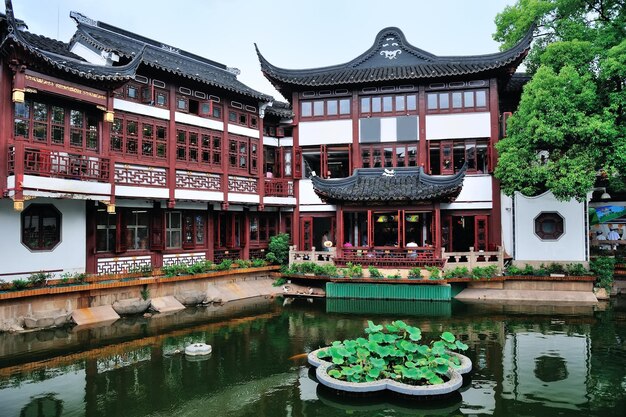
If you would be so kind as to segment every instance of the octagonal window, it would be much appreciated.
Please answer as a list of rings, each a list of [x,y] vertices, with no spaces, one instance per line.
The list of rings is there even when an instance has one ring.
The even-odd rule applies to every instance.
[[[61,214],[52,204],[31,204],[21,213],[21,228],[22,242],[25,246],[34,251],[39,251],[52,250],[60,242],[61,224]]]
[[[541,212],[534,220],[534,230],[536,235],[543,240],[557,240],[564,234],[564,219],[558,212]]]

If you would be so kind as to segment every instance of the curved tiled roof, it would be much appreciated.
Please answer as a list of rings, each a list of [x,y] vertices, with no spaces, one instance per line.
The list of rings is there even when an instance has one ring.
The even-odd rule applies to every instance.
[[[370,203],[374,204],[383,203],[408,203],[420,201],[453,201],[458,195],[461,190],[465,174],[465,166],[457,174],[449,176],[432,176],[425,173],[422,168],[409,167],[392,169],[380,168],[364,168],[356,169],[351,177],[336,179],[322,179],[316,176],[311,177],[314,190],[321,199],[329,203]]]
[[[271,106],[266,107],[266,112],[282,118],[290,119],[294,117],[294,112],[289,104],[284,102],[274,101]]]
[[[62,42],[42,36],[23,31],[18,28],[18,23],[14,16],[11,1],[5,0],[7,28],[2,43],[2,48],[6,48],[8,43],[13,43],[38,59],[45,64],[57,69],[85,79],[108,81],[126,81],[134,77],[137,68],[141,60],[136,59],[123,66],[109,67],[91,64],[71,52],[68,45]]]
[[[249,87],[238,80],[235,73],[222,64],[133,33],[102,22],[95,21],[73,11],[70,16],[77,22],[77,31],[71,40],[72,44],[78,42],[85,43],[101,51],[114,52],[120,56],[133,58],[143,51],[141,61],[145,65],[206,84],[248,96],[261,101],[273,101],[272,97]]]
[[[522,60],[529,50],[534,27],[532,27],[521,41],[509,50],[491,54],[468,56],[437,56],[413,46],[408,42],[400,29],[393,27],[388,27],[379,32],[373,45],[365,52],[356,58],[346,63],[332,66],[309,69],[285,69],[277,67],[268,62],[255,45],[264,75],[280,90],[292,90],[298,87],[319,87],[385,81],[399,81],[472,75],[501,70],[512,71]]]

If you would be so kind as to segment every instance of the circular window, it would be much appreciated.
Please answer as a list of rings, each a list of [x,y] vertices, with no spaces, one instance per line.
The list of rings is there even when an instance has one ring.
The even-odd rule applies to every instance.
[[[21,213],[21,219],[22,243],[30,249],[36,251],[47,250],[51,250],[60,242],[61,224],[61,214],[52,204],[31,204]]]
[[[535,233],[541,240],[556,240],[562,236],[564,232],[564,219],[558,212],[542,212],[534,219],[534,227]]]

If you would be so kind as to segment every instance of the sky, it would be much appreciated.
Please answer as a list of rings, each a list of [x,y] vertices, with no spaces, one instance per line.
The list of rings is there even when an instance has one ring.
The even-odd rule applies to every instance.
[[[68,42],[75,31],[74,21],[69,17],[70,11],[77,11],[92,19],[104,22],[241,70],[238,79],[252,88],[283,100],[280,95],[262,75],[254,46],[256,42],[267,61],[279,67],[298,69],[319,67],[344,63],[361,54],[373,44],[376,34],[385,27],[394,26],[402,30],[409,43],[436,55],[471,55],[493,53],[499,51],[499,44],[492,39],[495,28],[495,16],[514,0],[396,0],[392,2],[365,0],[156,0],[13,0],[14,16],[25,21],[30,32]]]

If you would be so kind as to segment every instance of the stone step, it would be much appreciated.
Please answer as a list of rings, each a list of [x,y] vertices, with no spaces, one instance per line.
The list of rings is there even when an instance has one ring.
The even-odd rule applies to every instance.
[[[79,309],[72,311],[72,318],[78,326],[100,323],[112,322],[120,318],[120,317],[114,310],[111,305]]]
[[[164,313],[177,311],[185,309],[185,306],[181,303],[173,296],[167,296],[161,297],[153,298],[151,302],[151,308],[156,311],[160,313]]]

